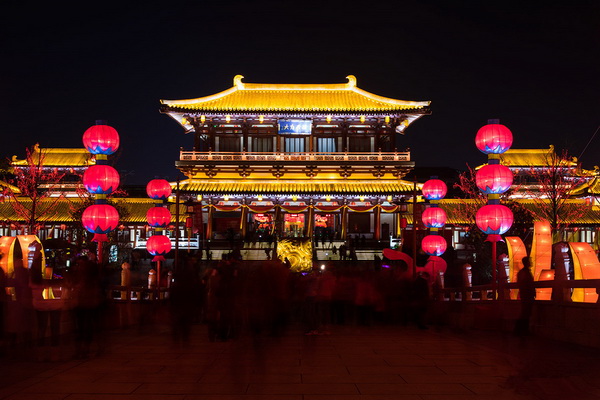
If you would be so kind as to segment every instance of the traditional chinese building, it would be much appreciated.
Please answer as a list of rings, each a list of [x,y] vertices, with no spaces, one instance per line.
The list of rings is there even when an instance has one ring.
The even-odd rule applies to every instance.
[[[189,178],[180,183],[180,190],[193,198],[201,198],[203,229],[208,239],[229,238],[233,235],[253,240],[259,235],[273,235],[277,237],[312,237],[317,240],[346,239],[350,236],[376,240],[386,240],[398,234],[403,226],[399,206],[402,198],[412,196],[417,185],[402,179],[415,165],[402,143],[402,136],[412,123],[423,116],[430,114],[429,101],[404,101],[376,95],[359,88],[355,76],[348,76],[345,84],[267,84],[245,83],[242,76],[236,75],[232,87],[219,93],[188,100],[162,100],[161,112],[171,116],[194,139],[190,150],[181,150],[176,166]]]

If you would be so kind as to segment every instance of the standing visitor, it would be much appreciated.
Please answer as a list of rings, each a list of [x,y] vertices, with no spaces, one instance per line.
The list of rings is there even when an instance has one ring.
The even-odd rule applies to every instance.
[[[519,292],[519,296],[521,303],[521,312],[515,327],[515,334],[521,336],[529,335],[529,329],[530,319],[536,295],[536,290],[534,284],[534,279],[530,269],[530,257],[525,257],[522,259],[523,267],[517,274],[517,284]]]

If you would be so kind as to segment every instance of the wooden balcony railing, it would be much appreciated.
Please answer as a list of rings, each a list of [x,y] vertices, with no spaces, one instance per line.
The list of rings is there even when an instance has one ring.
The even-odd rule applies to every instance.
[[[181,150],[180,153],[180,161],[193,161],[208,162],[212,161],[225,162],[229,161],[234,162],[246,161],[253,162],[341,162],[368,162],[372,161],[387,162],[406,162],[410,161],[410,152],[383,152],[361,153],[352,152],[326,153],[314,152],[286,153],[236,152],[208,152],[186,151]]]

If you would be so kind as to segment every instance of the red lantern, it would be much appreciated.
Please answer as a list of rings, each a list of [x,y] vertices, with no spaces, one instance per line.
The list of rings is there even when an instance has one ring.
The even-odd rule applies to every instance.
[[[149,225],[155,228],[165,228],[171,221],[171,215],[170,211],[166,208],[158,206],[160,207],[153,207],[148,210],[146,215],[147,219]]]
[[[191,217],[186,217],[185,223],[185,227],[188,229],[194,228],[193,227],[193,218]]]
[[[93,165],[86,170],[83,176],[83,182],[87,191],[93,194],[109,194],[116,190],[120,182],[119,174],[113,167],[106,165]]]
[[[100,154],[109,155],[114,153],[118,148],[120,143],[120,139],[117,131],[113,127],[102,124],[97,124],[87,129],[83,136],[83,144],[88,151],[93,154]]]
[[[478,170],[476,176],[476,184],[481,191],[486,194],[498,194],[506,192],[512,184],[513,180],[513,174],[509,168],[500,164],[489,164]]]
[[[500,124],[488,124],[479,129],[476,135],[475,142],[478,149],[485,154],[500,154],[506,152],[511,147],[513,140],[512,132],[505,126]]]
[[[401,217],[400,222],[400,228],[405,229],[403,228],[407,228],[407,219],[405,217]]]
[[[164,179],[152,179],[147,185],[147,193],[149,197],[155,200],[165,200],[171,195],[172,191],[171,187],[168,181]]]
[[[152,235],[148,240],[146,245],[148,252],[152,255],[156,257],[151,261],[164,261],[164,256],[170,251],[172,247],[170,239],[166,236],[162,235]]]
[[[439,256],[443,254],[446,250],[447,246],[446,240],[442,236],[438,235],[428,235],[423,238],[421,245],[424,252],[429,255],[434,256]]]
[[[117,211],[113,206],[106,204],[95,204],[85,209],[82,216],[82,224],[87,231],[98,234],[106,234],[116,228],[119,222],[119,215]]]
[[[491,205],[486,205],[479,209],[476,214],[476,223],[480,230],[485,233],[491,235],[501,235],[508,231],[512,225],[513,221],[513,213],[508,207],[497,204],[493,204]]]
[[[442,228],[445,224],[447,219],[446,212],[442,208],[436,207],[429,207],[423,212],[422,217],[423,224],[428,228]]]
[[[430,179],[424,183],[422,189],[422,193],[425,198],[429,200],[439,200],[445,197],[447,191],[447,187],[445,183],[441,180],[437,179]]]

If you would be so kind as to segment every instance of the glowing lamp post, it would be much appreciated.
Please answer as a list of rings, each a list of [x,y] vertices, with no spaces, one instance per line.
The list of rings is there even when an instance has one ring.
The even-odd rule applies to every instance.
[[[106,196],[116,190],[120,182],[119,174],[115,169],[107,164],[107,156],[117,151],[120,141],[118,133],[113,127],[107,125],[102,121],[96,121],[96,125],[89,128],[84,132],[83,143],[88,152],[96,156],[96,165],[89,167],[84,174],[83,183],[87,191],[95,197],[95,204],[85,209],[82,216],[82,223],[86,230],[95,234],[92,240],[98,242],[98,261],[101,266],[103,261],[102,242],[108,241],[107,234],[119,225],[119,216],[117,210],[112,206],[106,204]]]
[[[163,230],[171,223],[171,212],[165,207],[163,207],[163,203],[168,199],[172,192],[169,182],[163,179],[152,179],[147,185],[146,190],[149,197],[157,201],[154,207],[150,208],[146,215],[148,223],[151,227],[155,229],[155,234],[149,238],[146,245],[149,253],[154,256],[153,261],[157,263],[156,277],[157,287],[160,290],[161,264],[165,260],[164,256],[171,251],[172,245],[169,237],[162,234]]]
[[[488,155],[488,164],[477,171],[476,178],[476,183],[479,189],[487,195],[488,201],[486,205],[479,209],[476,215],[476,224],[481,231],[488,235],[487,240],[492,243],[492,280],[494,285],[496,284],[497,270],[497,257],[496,252],[497,242],[502,240],[501,235],[507,232],[513,224],[513,214],[509,208],[500,204],[500,195],[509,189],[513,181],[513,175],[509,168],[500,164],[500,155],[508,150],[512,146],[513,136],[511,132],[506,126],[499,124],[497,120],[489,120],[488,124],[479,129],[476,135],[475,144],[480,151]]]

